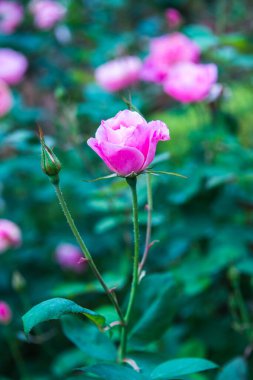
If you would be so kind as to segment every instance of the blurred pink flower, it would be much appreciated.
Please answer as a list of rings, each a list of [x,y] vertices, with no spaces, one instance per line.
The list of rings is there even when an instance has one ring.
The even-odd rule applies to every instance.
[[[83,259],[83,255],[81,251],[77,246],[67,243],[61,243],[56,249],[55,256],[56,260],[61,267],[64,268],[70,269],[76,272],[81,272],[85,269],[87,264],[86,263]]]
[[[30,10],[34,17],[34,22],[36,26],[40,29],[49,29],[53,27],[57,22],[63,19],[65,15],[67,10],[64,6],[56,1],[50,0],[33,0],[30,4]]]
[[[142,66],[142,62],[138,57],[132,56],[125,56],[108,62],[98,67],[95,71],[95,78],[98,84],[107,91],[112,92],[118,91],[127,87],[133,84],[138,81],[140,72]]]
[[[6,324],[10,323],[10,322],[12,318],[12,314],[11,310],[9,306],[6,302],[2,301],[0,301],[0,324]]]
[[[205,99],[208,95],[212,86],[217,80],[218,73],[217,70],[217,66],[214,64],[196,64],[187,62],[189,63],[180,63],[174,66],[170,69],[169,74],[164,83],[164,89],[167,94],[174,98],[183,103],[197,102]]]
[[[21,5],[15,2],[6,1],[2,0],[4,1],[0,1],[0,33],[6,34],[10,34],[14,32],[17,26],[22,22],[23,18],[23,9]]]
[[[21,243],[22,238],[21,237],[21,232],[19,227],[14,223],[8,220],[4,219],[0,219],[0,254],[2,253],[9,248],[19,246]]]
[[[1,117],[8,113],[10,110],[12,106],[13,102],[11,92],[9,88],[6,84],[6,83],[1,80],[0,81],[0,117]],[[0,242],[0,253],[1,251],[1,240]]]
[[[162,121],[152,121],[148,123],[142,116],[135,112],[125,110],[119,112],[115,117],[102,121],[96,133],[96,138],[90,138],[87,142],[90,147],[99,155],[110,170],[121,176],[128,176],[134,173],[139,173],[149,166],[154,158],[158,141],[164,141],[170,139],[168,127]]]
[[[151,41],[150,52],[149,56],[145,59],[141,74],[141,79],[158,83],[160,83],[165,79],[168,74],[169,69],[174,65],[180,62],[198,62],[200,57],[200,50],[198,46],[192,41],[184,35],[180,33],[174,33],[170,35],[166,35],[156,38]]]
[[[171,28],[175,28],[179,26],[182,22],[182,17],[180,13],[177,9],[172,8],[168,8],[165,13],[168,23]]]
[[[26,57],[22,54],[14,50],[6,48],[2,48],[1,50],[0,48],[0,79],[6,82],[7,84],[12,85],[18,84],[22,80],[27,68],[28,64]]]

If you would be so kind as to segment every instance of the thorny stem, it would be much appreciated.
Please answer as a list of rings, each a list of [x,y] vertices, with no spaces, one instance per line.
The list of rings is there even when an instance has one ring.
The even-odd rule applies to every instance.
[[[147,259],[148,254],[150,247],[151,232],[152,220],[152,214],[153,206],[152,193],[151,178],[151,174],[147,173],[147,228],[146,233],[145,246],[143,256],[141,261],[139,265],[139,275],[140,277],[143,268]]]
[[[71,229],[84,255],[91,269],[103,288],[114,307],[123,325],[124,325],[124,318],[115,295],[114,295],[112,291],[108,288],[95,264],[89,251],[80,235],[78,230],[70,213],[59,185],[59,180],[51,180],[52,184],[53,184],[60,204],[64,214]]]
[[[130,187],[132,194],[133,221],[134,233],[134,246],[133,269],[133,273],[132,282],[129,300],[127,310],[125,316],[125,326],[122,327],[121,335],[120,350],[120,359],[122,363],[125,357],[127,346],[127,339],[129,323],[131,318],[132,312],[137,290],[138,284],[138,274],[139,252],[139,232],[138,209],[138,203],[136,187],[137,180],[136,176],[132,178],[126,178],[127,183]]]

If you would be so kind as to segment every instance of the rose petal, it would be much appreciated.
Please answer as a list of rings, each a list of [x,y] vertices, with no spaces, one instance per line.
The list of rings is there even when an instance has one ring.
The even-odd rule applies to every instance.
[[[101,142],[100,147],[101,151],[106,160],[104,160],[108,167],[113,171],[122,176],[126,176],[134,172],[138,173],[143,165],[144,161],[144,157],[142,153],[136,149],[131,147],[124,147],[106,142]]]
[[[142,169],[143,170],[148,167],[148,166],[153,160],[155,155],[157,144],[160,141],[165,141],[170,139],[169,132],[167,125],[161,121],[152,121],[148,123],[148,127],[151,129],[152,133],[150,133],[149,143],[147,148],[148,150],[145,155],[146,158],[144,163]]]
[[[134,111],[127,110],[123,110],[123,111],[118,112],[115,117],[114,117],[102,122],[101,124],[106,126],[106,128],[110,128],[114,130],[116,130],[120,128],[120,126],[124,126],[124,127],[128,128],[132,126],[135,126],[143,124],[143,125],[147,125],[147,123],[143,117],[141,115]]]
[[[92,138],[88,139],[87,143],[98,155],[105,163],[111,171],[115,171],[113,167],[110,164],[107,159],[107,158],[102,151],[98,140],[95,138]]]

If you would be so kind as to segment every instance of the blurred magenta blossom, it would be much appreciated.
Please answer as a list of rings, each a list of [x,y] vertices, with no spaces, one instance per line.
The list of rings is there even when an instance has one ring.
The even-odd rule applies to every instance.
[[[34,22],[36,26],[40,29],[44,29],[46,30],[51,28],[59,21],[63,19],[66,13],[67,9],[61,4],[56,1],[50,0],[33,0],[30,4],[30,10],[34,17]]]
[[[0,301],[0,324],[6,324],[10,323],[10,322],[12,318],[12,314],[11,310],[9,306],[6,302],[2,301]]]
[[[56,260],[61,267],[63,268],[70,269],[76,272],[82,272],[86,267],[86,263],[83,259],[83,255],[79,248],[76,246],[72,244],[67,243],[63,243],[58,245],[56,249],[55,256]]]
[[[0,254],[12,247],[15,247],[20,245],[22,240],[20,228],[14,223],[8,220],[4,219],[0,219]]]
[[[22,54],[14,50],[6,48],[2,48],[1,50],[0,48],[0,79],[6,82],[7,84],[12,85],[18,84],[23,78],[28,66],[28,62],[25,56]]]
[[[23,7],[19,4],[15,2],[6,1],[2,0],[4,1],[0,1],[0,33],[6,34],[10,34],[14,32],[18,25],[22,22],[23,18]]]
[[[95,78],[98,84],[107,91],[112,92],[118,91],[127,87],[133,84],[139,80],[139,76],[142,65],[141,61],[138,57],[132,56],[125,56],[108,62],[98,67],[95,71]]]
[[[11,92],[7,84],[1,80],[0,81],[0,117],[1,117],[8,113],[12,107],[13,101],[12,97]],[[0,253],[1,251],[1,240],[0,242]]]
[[[168,8],[165,13],[166,18],[169,26],[172,28],[177,28],[182,22],[182,17],[180,13],[177,9],[173,8]]]
[[[155,155],[157,143],[164,140],[170,140],[169,131],[165,123],[158,121],[152,121],[148,123],[139,113],[126,110],[118,112],[115,117],[102,121],[96,133],[95,138],[90,138],[87,142],[90,147],[99,155],[110,170],[121,176],[125,177],[133,174],[137,174],[146,169],[153,160]]]
[[[141,73],[141,79],[153,82],[160,83],[167,77],[168,73],[172,66],[180,62],[198,62],[200,57],[200,50],[198,46],[195,42],[191,41],[188,37],[180,33],[174,33],[170,35],[166,35],[156,38],[151,41],[150,49],[150,53],[144,62],[144,64]]]
[[[196,64],[188,62],[186,63],[180,63],[175,65],[171,68],[167,77],[164,83],[164,91],[172,97],[183,103],[197,102],[203,100],[208,96],[211,89],[214,84],[217,80],[217,66],[214,64]]]

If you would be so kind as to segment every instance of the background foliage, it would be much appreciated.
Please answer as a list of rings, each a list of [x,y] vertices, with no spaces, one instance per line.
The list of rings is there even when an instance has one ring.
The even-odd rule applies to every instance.
[[[62,214],[51,185],[40,169],[40,150],[36,126],[41,125],[63,164],[61,179],[63,189],[77,223],[94,255],[97,263],[123,300],[130,279],[131,229],[130,195],[123,180],[117,179],[89,184],[82,180],[107,175],[105,165],[86,145],[87,138],[93,135],[100,122],[126,107],[121,94],[108,94],[95,84],[93,73],[95,67],[118,55],[132,53],[143,57],[147,54],[149,38],[169,32],[164,13],[168,6],[175,6],[184,16],[182,31],[200,44],[204,61],[217,63],[219,68],[219,82],[224,85],[223,97],[213,104],[180,105],[161,92],[158,86],[142,83],[132,90],[132,100],[148,120],[159,119],[166,122],[171,131],[171,141],[160,145],[156,169],[179,172],[187,176],[187,180],[166,176],[152,177],[154,204],[152,239],[160,241],[151,249],[146,269],[148,274],[141,284],[135,311],[137,323],[132,331],[131,342],[132,356],[148,367],[169,358],[190,357],[206,357],[220,365],[222,370],[190,377],[196,380],[239,380],[253,379],[252,348],[253,204],[252,195],[253,191],[252,86],[253,49],[252,38],[251,1],[219,1],[190,0],[166,1],[101,0],[85,1],[65,1],[69,11],[63,23],[50,31],[42,32],[35,28],[29,13],[16,34],[0,37],[0,45],[22,51],[29,59],[29,70],[23,82],[14,89],[15,104],[11,112],[1,121],[0,138],[0,215],[17,223],[23,231],[23,245],[0,256],[0,294],[12,307],[14,319],[9,327],[0,326],[0,372],[2,380],[20,378],[18,347],[30,378],[36,380],[71,379],[73,369],[116,354],[105,337],[101,338],[91,325],[81,323],[82,337],[75,330],[80,320],[66,317],[60,322],[40,325],[32,342],[28,343],[23,333],[21,317],[32,305],[52,297],[65,297],[89,308],[104,311],[113,322],[112,310],[105,306],[107,300],[88,269],[83,275],[62,270],[55,261],[54,252],[59,243],[74,241]],[[140,203],[141,241],[144,246],[146,215],[146,198],[145,177],[141,176],[138,187]],[[12,278],[17,271],[26,281],[17,290]],[[12,341],[5,349],[7,334]],[[150,354],[142,354],[144,347]],[[242,313],[242,303],[247,317]]]

